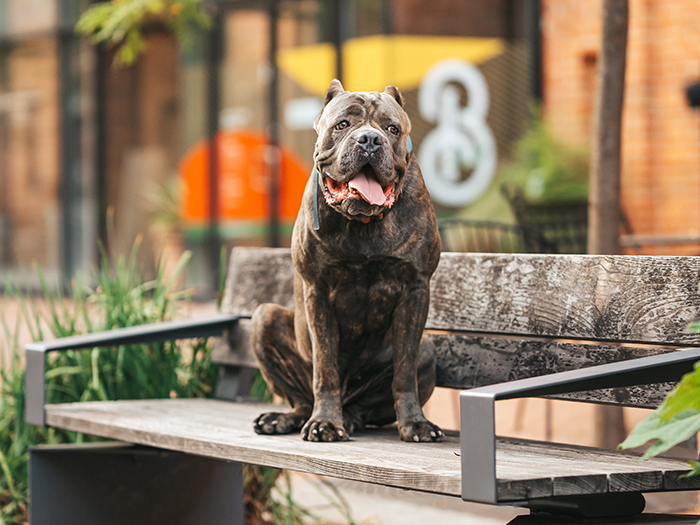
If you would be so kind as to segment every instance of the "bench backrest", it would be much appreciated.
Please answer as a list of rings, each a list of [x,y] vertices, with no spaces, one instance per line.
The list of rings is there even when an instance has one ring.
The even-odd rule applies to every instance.
[[[681,346],[700,346],[700,335],[689,332],[688,323],[700,319],[700,257],[676,257],[443,253],[440,264],[431,282],[431,305],[426,327],[438,350],[437,384],[441,386],[462,389],[672,351]],[[237,248],[232,252],[222,310],[248,318],[259,304],[270,302],[293,308],[293,267],[289,249]],[[636,406],[656,407],[671,385],[651,389],[642,387],[575,394],[560,397]],[[248,347],[248,324],[244,323],[215,349],[215,360],[226,364],[256,366]]]

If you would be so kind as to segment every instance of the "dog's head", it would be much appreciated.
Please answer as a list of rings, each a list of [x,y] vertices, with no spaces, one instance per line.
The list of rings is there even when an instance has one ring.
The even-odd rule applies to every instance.
[[[326,95],[324,108],[315,121],[314,127],[318,134],[314,155],[314,164],[319,174],[319,190],[323,193],[326,203],[347,218],[367,221],[373,216],[380,216],[387,208],[391,208],[400,196],[404,178],[410,159],[407,141],[411,126],[409,118],[403,109],[403,98],[396,87],[388,86],[384,92],[346,92],[338,80],[332,80]]]

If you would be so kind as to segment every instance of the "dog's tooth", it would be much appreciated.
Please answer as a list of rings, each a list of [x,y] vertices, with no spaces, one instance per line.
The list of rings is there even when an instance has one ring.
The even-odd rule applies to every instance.
[[[420,440],[420,439],[418,435],[414,435],[413,440],[415,442],[419,442]]]
[[[431,433],[431,437],[433,437],[433,438],[437,436],[437,435],[434,431],[432,432]]]

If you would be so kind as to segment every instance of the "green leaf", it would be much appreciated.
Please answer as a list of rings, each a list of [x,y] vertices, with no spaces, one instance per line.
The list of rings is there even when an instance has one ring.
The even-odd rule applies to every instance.
[[[659,409],[661,415],[662,421],[667,421],[679,414],[689,409],[700,410],[700,362],[695,364],[694,371],[684,375],[676,387],[667,397]]]
[[[202,11],[202,0],[112,0],[95,4],[84,12],[75,27],[77,32],[90,37],[94,43],[105,43],[117,47],[118,51],[115,58],[117,65],[131,65],[146,48],[142,35],[142,26],[154,19],[161,19],[182,44],[192,40],[192,27],[210,28],[212,19]]]
[[[80,374],[85,370],[80,366],[65,366],[61,367],[54,368],[46,372],[45,377],[47,380],[52,379],[59,376],[65,375],[69,375]]]
[[[692,468],[692,470],[680,476],[682,478],[692,477],[697,475],[700,474],[700,462],[691,460],[689,462]]]
[[[646,418],[639,422],[630,433],[626,440],[619,445],[619,448],[626,449],[636,448],[642,445],[648,441],[656,438],[655,433],[656,433],[660,422],[661,416],[660,412],[656,410]]]
[[[664,420],[657,411],[641,422],[635,427],[628,437],[619,447],[624,449],[635,448],[651,440],[656,440],[655,444],[646,451],[642,458],[646,459],[657,455],[690,438],[700,430],[700,410],[689,409],[677,414],[670,419]]]

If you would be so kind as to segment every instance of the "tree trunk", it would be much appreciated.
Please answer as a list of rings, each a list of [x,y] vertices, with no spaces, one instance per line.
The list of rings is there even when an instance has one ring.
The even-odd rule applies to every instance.
[[[594,254],[619,254],[620,210],[621,133],[624,92],[628,19],[628,0],[603,0],[603,28],[602,43],[596,81],[590,175],[588,226],[588,252]],[[596,408],[595,427],[596,446],[612,449],[626,437],[622,407],[602,406]]]
[[[599,254],[618,254],[620,250],[619,240],[620,210],[621,129],[624,92],[628,17],[628,0],[603,0],[603,36],[596,82],[590,174],[588,247],[588,253]]]

